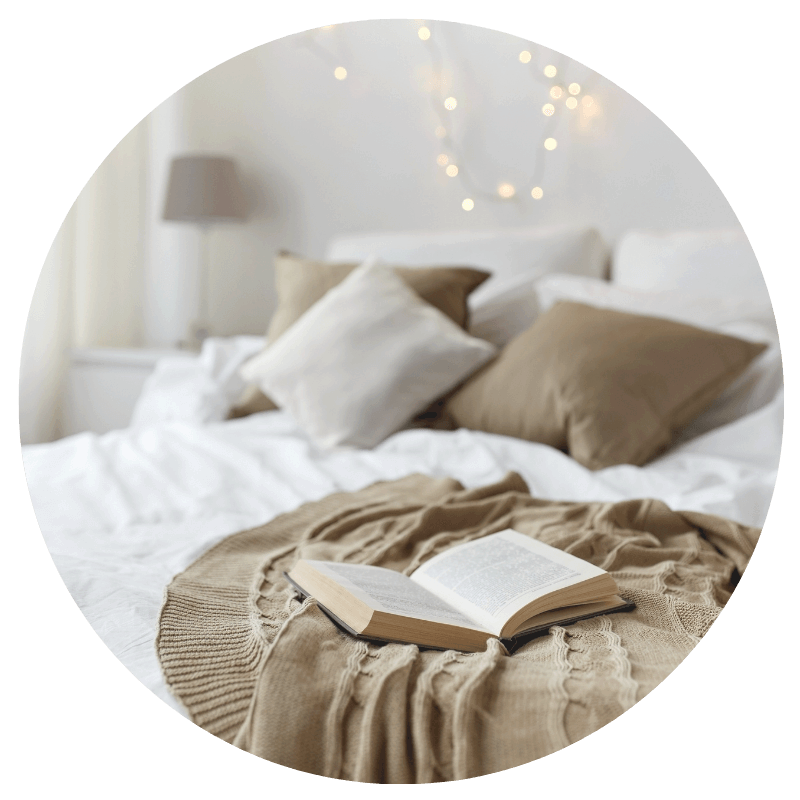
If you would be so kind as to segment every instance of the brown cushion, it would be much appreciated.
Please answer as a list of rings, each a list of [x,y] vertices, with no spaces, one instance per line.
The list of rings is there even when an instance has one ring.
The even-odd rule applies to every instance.
[[[708,407],[766,346],[659,318],[647,317],[569,302],[558,303],[506,346],[499,357],[456,390],[445,404],[445,412],[457,426],[517,437],[558,447],[592,470],[619,464],[643,464],[667,448],[677,432]]]
[[[360,263],[333,263],[303,258],[287,251],[280,251],[275,258],[275,281],[278,303],[267,332],[267,344],[273,342],[331,289],[343,281]],[[430,303],[463,328],[468,325],[468,295],[491,276],[489,272],[467,267],[444,267],[393,267],[398,275],[424,300]],[[229,418],[241,417],[257,412],[275,409],[276,405],[256,387],[248,387],[241,399],[230,411]]]
[[[268,397],[255,385],[249,385],[245,389],[236,405],[231,408],[228,414],[228,419],[240,418],[256,413],[277,409],[276,404]]]

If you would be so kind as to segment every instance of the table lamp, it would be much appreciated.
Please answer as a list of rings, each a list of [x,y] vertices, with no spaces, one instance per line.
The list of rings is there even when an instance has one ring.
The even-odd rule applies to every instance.
[[[224,222],[241,221],[246,218],[245,198],[233,159],[207,155],[186,155],[172,159],[163,216],[164,220],[194,223],[200,227],[201,234],[200,261],[198,272],[199,295],[197,316],[190,325],[188,346],[198,348],[210,333],[208,318],[208,234],[211,225]]]

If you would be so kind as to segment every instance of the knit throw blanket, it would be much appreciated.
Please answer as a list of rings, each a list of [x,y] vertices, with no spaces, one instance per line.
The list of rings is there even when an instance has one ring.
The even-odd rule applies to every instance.
[[[160,617],[157,650],[167,683],[198,725],[238,747],[276,763],[325,776],[370,782],[409,783],[460,779],[495,772],[538,759],[584,737],[616,718],[648,693],[684,659],[712,624],[732,592],[732,576],[743,571],[758,539],[758,530],[705,514],[673,511],[657,500],[638,500],[615,503],[572,503],[535,500],[520,477],[511,472],[499,483],[466,491],[457,481],[416,475],[315,501],[257,528],[232,535],[206,553],[168,585]],[[509,657],[496,639],[481,653],[422,651],[411,645],[366,643],[339,631],[312,601],[299,602],[281,575],[301,557],[379,565],[409,573],[432,556],[451,546],[510,527],[607,569],[637,608],[633,612],[613,614],[550,630]]]

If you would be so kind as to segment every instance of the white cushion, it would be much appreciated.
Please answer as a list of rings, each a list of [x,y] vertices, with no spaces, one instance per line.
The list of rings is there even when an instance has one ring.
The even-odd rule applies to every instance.
[[[667,232],[643,231],[629,231],[620,241],[615,250],[612,266],[612,283],[630,288],[648,290],[681,290],[698,296],[747,298],[770,308],[770,302],[765,281],[746,236],[740,229]]]
[[[559,301],[570,301],[642,315],[665,318],[751,340],[777,343],[777,330],[770,306],[764,306],[761,301],[743,297],[710,297],[696,296],[683,291],[648,291],[628,288],[597,279],[566,274],[544,275],[536,280],[520,279],[506,281],[506,288],[471,312],[469,330],[470,334],[490,341],[498,347],[502,347],[533,324],[537,317]]]
[[[324,448],[343,445],[373,447],[494,356],[497,348],[488,343],[470,336],[437,309],[421,299],[389,267],[370,259],[327,293],[270,346],[243,366],[241,373],[290,414],[315,442]]]
[[[539,314],[539,303],[536,288],[538,282],[525,275],[504,280],[495,293],[470,310],[468,331],[471,335],[484,339],[501,348],[531,325]]]
[[[609,254],[608,246],[594,228],[563,227],[529,228],[482,231],[374,233],[339,237],[331,241],[326,252],[326,259],[336,261],[361,261],[371,256],[376,256],[389,263],[410,266],[463,265],[492,271],[492,276],[470,296],[470,308],[477,309],[481,303],[506,290],[508,279],[531,278],[555,271],[603,278],[606,272]]]
[[[765,337],[777,341],[777,332],[771,308],[758,293],[715,295],[696,294],[684,289],[654,290],[626,286],[594,278],[562,273],[543,275],[532,281],[523,276],[506,280],[503,289],[471,311],[469,332],[501,347],[528,328],[538,316],[559,300],[579,302],[595,306],[668,319],[714,330],[735,325],[736,329],[722,331],[743,338],[763,341]]]
[[[650,291],[622,286],[604,281],[567,275],[545,276],[534,283],[533,289],[537,297],[536,312],[543,313],[559,301],[569,301],[641,315],[663,318],[752,340],[777,342],[777,330],[771,309],[748,297],[728,296],[715,297],[694,295],[683,290],[663,291]]]

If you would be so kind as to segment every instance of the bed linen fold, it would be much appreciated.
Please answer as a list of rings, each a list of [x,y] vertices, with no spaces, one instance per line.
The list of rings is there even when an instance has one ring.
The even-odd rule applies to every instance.
[[[732,578],[746,568],[760,531],[707,513],[673,511],[656,499],[584,503],[534,499],[520,475],[512,472],[493,484],[465,489],[457,480],[414,475],[328,496],[281,515],[266,524],[225,538],[173,579],[165,592],[156,646],[166,683],[197,724],[239,747],[276,763],[325,776],[368,782],[407,783],[461,779],[495,772],[546,756],[607,724],[649,693],[690,653],[717,617],[733,590]],[[508,657],[498,641],[491,640],[482,654],[424,651],[412,645],[364,643],[337,630],[311,600],[301,603],[280,574],[302,558],[370,563],[409,573],[442,549],[510,527],[607,569],[637,610],[555,627]]]

